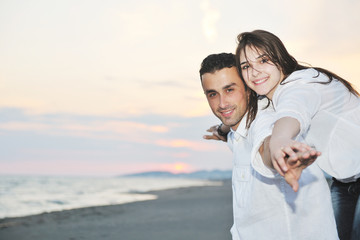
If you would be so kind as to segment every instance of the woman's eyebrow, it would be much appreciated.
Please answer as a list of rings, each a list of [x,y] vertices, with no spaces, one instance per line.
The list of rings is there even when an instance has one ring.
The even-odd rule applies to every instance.
[[[267,54],[264,54],[260,55],[257,57],[256,58],[256,59],[260,59],[267,56]],[[241,62],[240,65],[246,64],[249,62],[247,61],[243,61],[245,62]]]
[[[257,59],[262,58],[267,56],[267,54],[263,54],[261,55],[256,58]]]

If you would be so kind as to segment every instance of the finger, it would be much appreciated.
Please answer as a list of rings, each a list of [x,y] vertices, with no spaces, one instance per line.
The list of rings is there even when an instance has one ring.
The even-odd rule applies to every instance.
[[[313,151],[302,153],[300,157],[299,158],[300,163],[301,161],[301,166],[308,166],[310,165],[317,159],[319,152],[312,150]]]
[[[283,172],[282,170],[276,161],[271,162],[273,163],[273,166],[276,171],[282,176],[286,175],[285,174],[284,170]]]
[[[294,151],[296,152],[301,151],[308,151],[311,149],[307,149],[305,144],[298,142],[296,142],[290,145],[290,146],[293,150]]]
[[[278,165],[281,169],[284,173],[285,172],[288,171],[288,167],[287,166],[284,158],[285,156],[281,157],[279,157],[275,158],[276,161]]]
[[[301,156],[301,153],[295,153],[297,154],[287,157],[286,161],[287,163],[288,164],[293,165],[295,163],[300,160]]]
[[[207,140],[221,140],[218,136],[214,135],[204,135],[203,138]]]
[[[298,181],[294,179],[292,179],[292,181],[290,185],[295,193],[296,191],[297,193],[299,186]]]
[[[218,129],[219,125],[215,125],[206,130],[208,132],[217,132],[217,127]]]
[[[287,160],[288,165],[294,166],[296,163],[298,165],[294,167],[303,166],[307,166],[311,164],[317,159],[318,155],[317,151],[313,150],[312,151],[300,152],[298,152],[296,153],[297,157],[289,157],[288,162]],[[299,165],[298,163],[300,163]]]
[[[312,147],[304,143],[299,143],[301,144],[301,148],[305,149],[303,150],[305,151],[309,151],[313,149]]]
[[[300,152],[296,152],[296,154],[291,156],[287,159],[287,164],[292,165],[292,166],[296,164],[297,163],[299,163],[307,161],[310,159],[315,157],[316,159],[316,156],[310,154],[310,152],[306,152],[298,151]]]
[[[311,158],[301,161],[300,167],[303,169],[310,165],[314,162],[315,162],[316,158]]]
[[[285,173],[285,179],[287,183],[291,186],[294,192],[297,192],[299,187],[298,180],[298,178],[292,174],[291,173],[287,173],[286,175]]]
[[[308,159],[312,157],[311,153],[308,151],[306,152],[299,153],[299,155],[298,155],[300,160],[304,160]]]
[[[289,156],[290,157],[296,157],[296,152],[291,148],[293,147],[287,146],[286,147],[282,147],[281,150],[284,154]]]
[[[317,157],[321,155],[321,152],[318,151],[314,149],[310,151],[310,154],[313,156],[317,156]]]
[[[300,160],[296,160],[288,159],[287,161],[287,165],[291,167],[292,168],[296,168],[302,165],[302,162]]]

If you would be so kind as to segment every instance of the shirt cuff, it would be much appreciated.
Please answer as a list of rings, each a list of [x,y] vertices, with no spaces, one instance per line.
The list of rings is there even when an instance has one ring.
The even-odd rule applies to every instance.
[[[255,171],[259,173],[261,175],[268,178],[278,178],[282,176],[274,169],[270,168],[264,164],[263,160],[259,152],[260,146],[262,145],[265,138],[271,134],[267,135],[262,138],[263,140],[255,144],[254,143],[253,149],[251,155],[251,164]]]

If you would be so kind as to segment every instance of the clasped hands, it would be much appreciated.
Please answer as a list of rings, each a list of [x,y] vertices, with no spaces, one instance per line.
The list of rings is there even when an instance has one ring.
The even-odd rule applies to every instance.
[[[286,181],[292,188],[296,193],[300,187],[298,181],[300,177],[303,170],[314,162],[322,153],[318,151],[306,144],[293,140],[277,138],[275,139],[270,138],[269,145],[271,161],[273,167],[280,175],[284,177]]]
[[[286,181],[292,188],[296,193],[300,187],[298,181],[300,177],[303,170],[314,162],[321,154],[321,153],[308,145],[294,140],[284,139],[279,138],[273,139],[270,137],[268,144],[269,144],[270,157],[272,166]],[[217,140],[226,141],[226,139],[218,134],[217,130],[220,125],[214,125],[206,131],[212,134],[208,135],[204,135],[203,138],[209,140]]]

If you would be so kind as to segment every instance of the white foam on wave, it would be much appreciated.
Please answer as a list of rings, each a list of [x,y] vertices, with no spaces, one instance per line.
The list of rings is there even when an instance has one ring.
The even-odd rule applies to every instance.
[[[130,178],[108,177],[69,177],[27,176],[0,176],[0,218],[11,217],[17,217],[38,214],[46,212],[58,211],[86,207],[119,204],[138,201],[152,200],[158,198],[154,195],[150,194],[145,193],[151,191],[194,186],[217,185],[222,183],[203,180],[185,179],[170,178],[166,179],[156,178]]]

